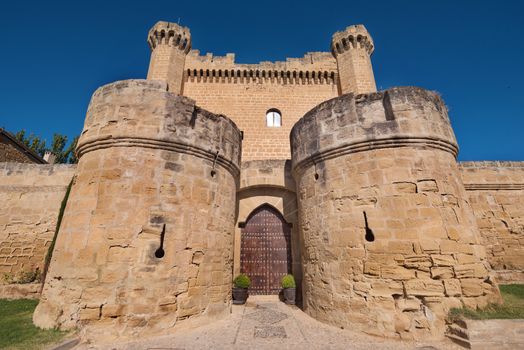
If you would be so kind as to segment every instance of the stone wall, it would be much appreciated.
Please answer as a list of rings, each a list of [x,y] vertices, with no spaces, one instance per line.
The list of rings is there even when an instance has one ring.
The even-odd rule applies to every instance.
[[[0,299],[16,300],[19,299],[39,299],[40,295],[41,285],[40,283],[29,283],[27,284],[5,284],[7,285],[0,284]]]
[[[338,95],[336,71],[336,63],[331,53],[310,53],[301,58],[291,58],[284,62],[263,62],[259,64],[235,64],[233,54],[223,57],[216,57],[212,55],[200,56],[198,51],[191,51],[186,60],[186,78],[183,95],[195,99],[198,105],[213,112],[226,115],[233,120],[244,133],[242,161],[269,159],[278,159],[282,160],[290,158],[289,133],[292,127],[299,118],[316,105]],[[266,112],[273,107],[281,112],[282,127],[266,127]]]
[[[167,84],[159,81],[127,80],[100,87],[94,94],[87,113],[85,125],[78,144],[78,175],[72,188],[41,299],[34,315],[35,324],[44,328],[57,327],[64,329],[78,326],[114,338],[121,334],[141,335],[148,332],[157,333],[170,329],[181,321],[201,315],[213,318],[229,313],[231,294],[234,225],[236,213],[236,192],[239,183],[241,142],[241,133],[229,119],[214,115],[195,106],[194,101],[166,91]]]
[[[304,310],[316,318],[341,327],[352,327],[374,334],[405,338],[442,337],[448,308],[464,305],[475,308],[497,300],[499,290],[489,278],[485,249],[481,244],[473,211],[469,205],[456,160],[457,147],[444,104],[436,94],[417,88],[395,88],[383,92],[356,96],[349,94],[323,103],[304,116],[293,128],[291,136],[293,170],[297,185],[300,233],[303,244],[302,250],[304,277]]]
[[[0,275],[4,273],[15,275],[22,271],[33,271],[37,268],[42,271],[45,256],[55,231],[59,209],[68,185],[73,177],[75,170],[75,165],[44,165],[13,163],[0,163],[0,202],[2,206],[0,213]]]
[[[495,272],[500,283],[513,283],[517,282],[524,283],[524,162],[463,162],[459,165],[470,202],[474,210],[482,237],[482,242],[486,247],[488,260]]]

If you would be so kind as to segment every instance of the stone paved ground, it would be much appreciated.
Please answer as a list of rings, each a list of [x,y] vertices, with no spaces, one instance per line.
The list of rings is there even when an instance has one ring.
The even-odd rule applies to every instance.
[[[374,337],[348,330],[344,330],[321,323],[313,319],[296,307],[288,306],[281,302],[262,298],[250,297],[249,302],[244,306],[233,306],[233,314],[226,319],[202,327],[186,330],[179,330],[171,335],[145,339],[138,341],[108,345],[86,344],[79,345],[74,349],[81,350],[93,349],[140,350],[146,349],[157,350],[227,349],[298,349],[302,350],[311,349],[354,349],[358,350],[371,349],[375,350],[384,349],[398,350],[403,349],[434,350],[452,349],[456,350],[461,348],[446,340],[439,342],[406,342]]]

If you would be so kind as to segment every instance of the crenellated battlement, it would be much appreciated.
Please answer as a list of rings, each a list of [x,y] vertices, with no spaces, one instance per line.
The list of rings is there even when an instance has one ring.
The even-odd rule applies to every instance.
[[[196,82],[236,83],[267,83],[290,84],[330,84],[334,85],[337,84],[337,75],[335,72],[321,71],[299,71],[255,70],[249,69],[239,70],[205,69],[207,70],[187,69],[185,81]]]
[[[178,48],[186,53],[190,51],[191,47],[191,37],[189,28],[181,26],[177,24],[163,21],[159,21],[151,28],[148,34],[148,43],[152,51],[159,45],[166,45]]]
[[[358,24],[360,25],[353,25],[349,26],[343,31],[336,32],[332,37],[331,48],[332,52],[335,57],[339,54],[352,49],[365,49],[370,56],[374,50],[374,45],[373,40],[371,36],[367,30],[364,25]]]
[[[371,36],[363,25],[353,25],[348,27],[344,30],[336,33],[332,36],[331,47],[332,54],[336,58],[339,77],[340,94],[354,93],[357,94],[376,92],[376,86],[370,57],[374,50],[374,45]]]
[[[373,40],[363,25],[354,25],[332,35],[331,52],[308,52],[302,57],[273,62],[265,61],[253,64],[241,64],[235,62],[235,54],[229,53],[224,56],[216,56],[212,53],[201,55],[199,50],[191,50],[191,37],[189,29],[174,23],[161,21],[156,23],[149,32],[148,43],[152,51],[148,79],[168,81],[168,90],[180,94],[184,94],[184,83],[221,83],[297,85],[327,85],[337,88],[339,95],[352,92],[357,94],[377,91],[369,55],[374,51]]]
[[[337,74],[336,61],[328,52],[310,52],[299,58],[288,58],[284,61],[270,62],[266,61],[255,64],[240,64],[235,62],[235,54],[229,53],[224,56],[215,56],[211,53],[201,56],[199,50],[192,50],[186,58],[186,81],[197,82],[246,83],[253,82],[260,83],[299,84],[337,84]]]
[[[264,61],[253,64],[244,64],[235,62],[235,53],[229,53],[224,56],[217,56],[212,53],[207,53],[201,56],[199,50],[191,50],[187,57],[186,64],[186,68],[194,68],[198,69],[203,68],[220,69],[273,70],[296,71],[307,70],[336,71],[336,61],[329,52],[307,52],[303,57],[295,58],[288,58],[284,61],[274,61],[276,62]]]
[[[183,90],[184,69],[186,57],[191,48],[191,37],[189,29],[174,23],[159,21],[150,29],[148,36],[148,43],[151,49],[151,58],[147,78],[149,80],[161,80],[167,82],[169,91],[181,95]]]

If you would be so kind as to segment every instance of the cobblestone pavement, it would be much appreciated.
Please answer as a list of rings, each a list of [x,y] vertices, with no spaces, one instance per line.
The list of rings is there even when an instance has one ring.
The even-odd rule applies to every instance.
[[[228,349],[298,349],[302,350],[311,349],[333,350],[338,349],[371,349],[375,350],[384,349],[400,350],[401,349],[426,350],[463,349],[446,340],[439,342],[410,342],[379,338],[356,332],[341,329],[318,322],[307,315],[295,306],[288,306],[281,302],[261,298],[251,297],[246,306],[233,306],[232,315],[226,319],[193,329],[175,331],[173,334],[129,342],[109,345],[83,344],[74,348],[79,350],[92,349],[141,350],[145,349],[156,350]]]

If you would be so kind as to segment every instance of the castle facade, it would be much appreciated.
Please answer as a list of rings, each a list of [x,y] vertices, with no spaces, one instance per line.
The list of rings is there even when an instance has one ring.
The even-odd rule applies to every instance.
[[[73,180],[41,298],[33,319],[38,327],[83,328],[137,335],[165,332],[180,324],[215,319],[230,313],[232,278],[242,272],[252,277],[251,294],[279,294],[281,277],[290,272],[296,277],[304,311],[316,319],[344,328],[349,327],[382,336],[407,338],[442,337],[447,312],[453,307],[483,307],[499,298],[497,282],[524,280],[524,164],[519,162],[457,162],[458,147],[445,104],[437,93],[414,87],[399,87],[377,92],[371,61],[375,43],[363,25],[350,26],[332,36],[331,52],[314,52],[282,62],[236,63],[234,54],[218,57],[192,50],[190,30],[173,23],[158,22],[147,35],[152,54],[147,79],[119,81],[99,88],[92,97],[77,150],[79,162],[73,174],[69,168],[55,192],[64,193],[64,178]],[[43,262],[43,256],[14,255],[12,245],[20,236],[8,235],[1,243],[12,264],[7,265],[10,272]],[[15,184],[18,172],[6,165],[0,175]],[[22,245],[31,248],[35,241],[25,240]],[[25,237],[37,235],[28,228]]]

